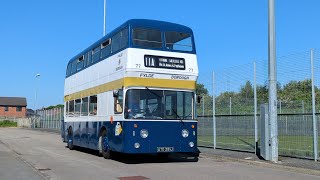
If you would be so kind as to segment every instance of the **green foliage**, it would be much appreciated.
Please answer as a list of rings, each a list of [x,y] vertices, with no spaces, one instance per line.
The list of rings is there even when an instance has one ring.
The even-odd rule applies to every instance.
[[[60,108],[64,108],[64,105],[63,104],[59,104],[54,106],[50,106],[46,108],[43,108],[47,110],[51,109]]]
[[[312,111],[312,105],[311,101],[312,99],[311,80],[309,79],[299,81],[290,81],[282,87],[280,83],[277,83],[278,103],[279,113],[281,107],[281,113],[307,113]],[[215,100],[216,104],[216,115],[226,115],[233,114],[231,115],[242,114],[252,114],[254,111],[254,87],[250,81],[246,81],[243,85],[240,86],[240,90],[237,92],[233,91],[229,91],[223,92],[218,95]],[[257,92],[258,114],[259,112],[259,106],[264,103],[268,103],[268,89],[267,82],[263,85],[257,85]],[[204,115],[212,115],[212,96],[206,95],[209,97],[205,97],[205,104],[204,102],[205,110]],[[320,109],[320,90],[317,87],[315,88],[317,107],[315,108]],[[198,115],[202,115],[202,102],[197,107]],[[199,84],[199,91],[207,92],[205,88],[202,84]]]
[[[312,100],[311,99],[312,94],[311,91],[312,91],[311,80],[309,79],[302,81],[292,81],[287,84],[281,89],[279,94],[280,100],[286,103],[289,102],[301,100],[308,101]]]
[[[0,121],[0,127],[17,127],[17,122],[13,122],[8,120],[3,120],[5,121]]]
[[[199,83],[199,85],[197,82],[196,87],[196,94],[199,95],[208,95],[208,91],[205,87],[204,85]]]

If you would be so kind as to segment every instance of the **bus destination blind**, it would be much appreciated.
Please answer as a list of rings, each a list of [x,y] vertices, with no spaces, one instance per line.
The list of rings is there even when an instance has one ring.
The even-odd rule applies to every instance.
[[[144,63],[145,67],[160,68],[172,69],[185,70],[185,59],[181,58],[165,57],[159,56],[145,55],[144,58]]]

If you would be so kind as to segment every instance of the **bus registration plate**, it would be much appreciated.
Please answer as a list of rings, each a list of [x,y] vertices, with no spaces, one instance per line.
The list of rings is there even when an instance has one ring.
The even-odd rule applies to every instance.
[[[174,147],[157,147],[157,152],[173,152],[174,151]]]

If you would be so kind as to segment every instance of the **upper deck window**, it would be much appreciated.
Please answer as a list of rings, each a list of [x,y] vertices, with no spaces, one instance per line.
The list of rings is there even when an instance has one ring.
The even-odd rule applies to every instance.
[[[66,76],[69,76],[71,73],[71,68],[72,64],[70,62],[67,67],[67,71]]]
[[[77,60],[73,60],[72,65],[71,74],[72,74],[76,73],[77,67]]]
[[[94,63],[100,60],[100,46],[97,47],[92,50],[92,63]]]
[[[166,48],[172,50],[183,51],[187,51],[189,52],[193,50],[192,43],[191,35],[186,33],[174,32],[166,32],[165,34],[166,44]]]
[[[119,32],[115,35],[112,38],[112,43],[111,45],[112,53],[114,53],[126,47],[128,43],[128,29],[125,29]]]
[[[139,28],[135,28],[137,29],[133,29],[133,44],[137,46],[152,48],[161,48],[162,46],[162,42],[161,33],[159,30],[145,29]]]

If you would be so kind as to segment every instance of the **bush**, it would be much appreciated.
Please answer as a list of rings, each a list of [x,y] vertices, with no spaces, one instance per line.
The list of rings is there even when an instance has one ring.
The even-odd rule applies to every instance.
[[[3,120],[5,121],[0,121],[0,127],[17,127],[17,122],[13,122],[8,120]]]

